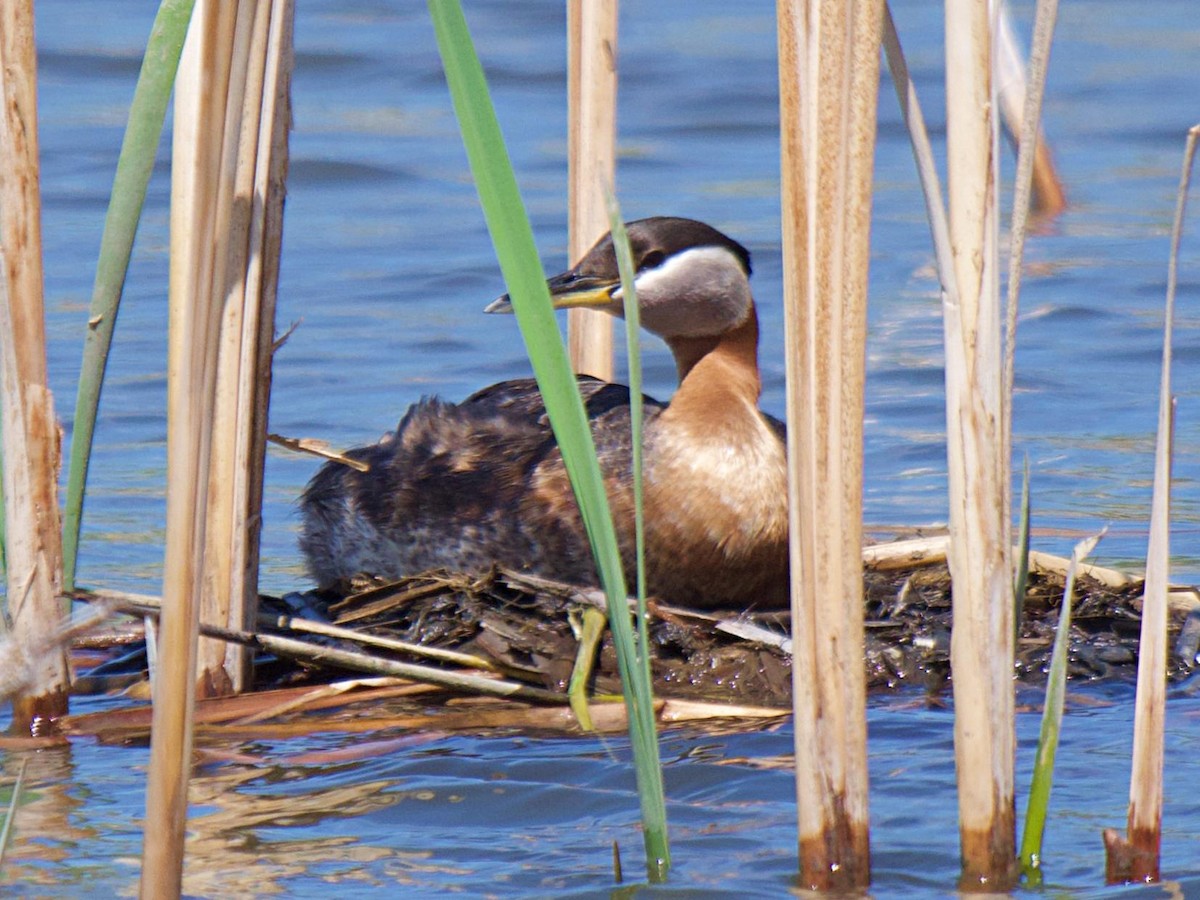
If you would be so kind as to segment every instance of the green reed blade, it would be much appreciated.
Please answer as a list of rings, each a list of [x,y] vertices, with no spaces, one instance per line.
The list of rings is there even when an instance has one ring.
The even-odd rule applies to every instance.
[[[628,237],[617,200],[611,189],[605,189],[605,199],[624,300],[630,399],[630,421],[634,496],[637,591],[637,620],[640,655],[646,678],[650,681],[649,640],[646,611],[643,470],[643,443],[642,434],[644,421],[640,348],[640,313],[635,286],[636,270]]]
[[[648,874],[653,881],[664,878],[669,866],[664,798],[651,691],[641,666],[626,603],[627,594],[617,539],[582,400],[562,342],[529,224],[486,84],[459,2],[455,0],[429,0],[428,4],[465,147],[496,253],[535,375],[578,502],[608,603],[609,618],[625,693],[644,830]]]
[[[160,140],[163,124],[192,10],[195,0],[163,0],[153,23],[134,94],[107,211],[95,277],[74,416],[63,528],[63,586],[65,593],[74,590],[83,501],[100,395],[118,309],[144,199]]]
[[[1024,603],[1028,586],[1030,543],[1030,517],[1031,513],[1030,490],[1030,473],[1028,455],[1024,461],[1022,491],[1019,528],[1017,569],[1014,584],[1014,648],[1020,638]]]
[[[1083,559],[1090,555],[1105,532],[1098,534],[1079,542],[1075,547],[1069,564],[1047,681],[1043,713],[1032,779],[1030,786],[1019,856],[1022,874],[1030,886],[1042,885],[1042,843],[1053,777],[1053,772],[1063,715],[1067,669],[1067,658],[1076,572]]]
[[[588,606],[583,609],[582,620],[578,626],[578,647],[575,661],[569,681],[567,691],[569,704],[581,729],[585,732],[595,731],[588,703],[588,688],[593,672],[601,641],[607,625],[607,615],[597,608]]]

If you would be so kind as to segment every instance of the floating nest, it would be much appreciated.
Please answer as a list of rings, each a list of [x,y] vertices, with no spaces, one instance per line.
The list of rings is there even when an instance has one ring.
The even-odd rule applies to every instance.
[[[599,731],[624,728],[624,704],[605,700],[620,692],[616,659],[598,591],[499,569],[481,576],[432,571],[389,584],[365,583],[344,597],[301,593],[263,599],[258,628],[253,634],[201,626],[202,634],[255,647],[254,691],[198,703],[196,733],[218,747],[221,740],[323,731],[476,730],[579,731],[574,713],[564,705],[566,686],[576,671],[589,671],[590,714]],[[790,628],[787,612],[718,613],[677,608],[650,601],[648,622],[654,690],[660,722],[749,722],[754,728],[788,713],[791,703]],[[910,685],[922,688],[938,703],[950,681],[951,585],[945,561],[946,537],[874,544],[864,552],[865,666],[868,684],[876,692]],[[1076,575],[1068,674],[1077,681],[1132,680],[1137,670],[1142,581],[1114,570],[1082,565]],[[156,613],[155,599],[98,593],[89,596],[140,617],[75,644],[76,694],[129,689],[132,700],[146,695],[145,653],[140,616]],[[1063,597],[1067,560],[1034,552],[1016,648],[1016,678],[1033,686],[1045,679]],[[1171,590],[1172,677],[1188,673],[1200,650],[1200,594],[1190,588]],[[136,742],[149,738],[148,706],[66,717],[62,734],[90,734],[107,741]]]
[[[366,583],[348,596],[318,601],[319,612],[335,625],[362,633],[471,655],[508,676],[557,693],[564,690],[577,664],[584,611],[604,605],[599,592],[499,569],[481,577],[434,571],[386,584]],[[774,707],[791,706],[790,619],[786,612],[723,614],[672,607],[650,601],[649,632],[656,692],[660,696]],[[928,541],[875,545],[890,550],[868,554],[865,576],[865,663],[869,688],[879,690],[917,684],[936,694],[945,688],[950,678],[951,593],[942,537]],[[1137,668],[1142,581],[1108,569],[1083,567],[1076,579],[1068,674],[1074,679],[1133,678]],[[1064,591],[1066,560],[1034,553],[1016,650],[1016,676],[1029,684],[1045,678]],[[597,694],[620,693],[616,656],[609,634],[599,641],[592,688]],[[1172,592],[1171,640],[1177,644],[1189,611],[1198,604],[1195,590]],[[1171,665],[1176,676],[1188,670],[1178,654]]]
[[[598,592],[499,569],[480,577],[436,571],[334,597],[305,593],[263,599],[257,631],[245,633],[201,625],[207,636],[249,645],[257,651],[252,692],[197,701],[194,730],[202,752],[223,759],[241,742],[334,731],[377,735],[356,751],[367,757],[420,730],[577,733],[582,725],[563,694],[568,681],[590,661],[588,712],[597,731],[625,730],[625,706],[619,699],[617,667]],[[721,614],[650,603],[648,623],[657,717],[661,723],[691,722],[712,730],[761,727],[790,711],[790,625],[786,612]],[[944,537],[873,545],[864,552],[865,667],[869,686],[877,692],[908,685],[926,689],[931,702],[940,702],[950,679],[951,598]],[[150,730],[143,617],[157,614],[156,598],[94,592],[80,597],[104,604],[94,613],[109,622],[101,632],[74,638],[75,693],[124,693],[135,704],[60,718],[50,732],[29,737],[0,737],[0,746],[44,746],[84,735],[110,743],[145,743]],[[1142,591],[1140,580],[1112,570],[1083,565],[1076,577],[1068,672],[1074,680],[1132,680],[1136,672]],[[1041,682],[1048,664],[1064,590],[1067,561],[1035,552],[1020,621],[1015,674],[1022,684]],[[1173,589],[1171,600],[1172,677],[1187,673],[1200,650],[1200,597],[1195,589]],[[113,608],[138,616],[111,620]]]

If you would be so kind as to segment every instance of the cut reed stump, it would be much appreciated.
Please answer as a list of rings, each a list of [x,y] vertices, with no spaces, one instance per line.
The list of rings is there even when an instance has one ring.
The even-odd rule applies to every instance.
[[[1162,829],[1164,745],[1168,651],[1167,633],[1169,598],[1171,478],[1173,458],[1174,399],[1172,395],[1173,323],[1178,273],[1178,257],[1186,214],[1192,168],[1200,133],[1200,125],[1194,125],[1187,134],[1172,233],[1165,308],[1153,490],[1137,686],[1127,839],[1108,828],[1104,833],[1107,860],[1106,871],[1108,882],[1133,881],[1158,881]]]
[[[863,639],[862,574],[862,436],[870,211],[883,0],[797,0],[778,4],[782,160],[785,333],[788,367],[787,389],[793,680],[800,881],[805,888],[863,890],[870,881]]]
[[[949,231],[953,253],[955,289],[944,302],[946,362],[947,453],[950,494],[950,567],[954,583],[954,624],[951,652],[955,672],[955,740],[963,887],[969,890],[1006,890],[1015,885],[1018,872],[1015,832],[1012,562],[1009,515],[1010,457],[1003,405],[999,275],[997,123],[992,82],[992,33],[988,0],[947,0],[945,7]]]
[[[34,26],[32,0],[13,0],[0,4],[0,216],[0,252],[4,270],[0,280],[0,362],[2,366],[4,534],[8,609],[15,649],[23,655],[23,691],[14,699],[13,730],[26,732],[39,720],[52,720],[66,712],[69,674],[65,653],[52,636],[65,611],[61,596],[62,547],[57,492],[60,440],[46,369]]]
[[[212,444],[209,503],[205,543],[207,558],[201,616],[206,623],[237,629],[252,629],[257,615],[257,586],[262,490],[280,252],[290,116],[290,78],[293,58],[291,4],[245,5],[239,39],[248,43],[247,55],[231,88],[225,114],[226,141],[224,171],[233,176],[221,186],[227,193],[229,227],[221,234],[224,264],[213,272],[213,295],[223,298]],[[249,684],[251,658],[245,648],[202,639],[199,648],[200,669],[206,695],[243,691]]]

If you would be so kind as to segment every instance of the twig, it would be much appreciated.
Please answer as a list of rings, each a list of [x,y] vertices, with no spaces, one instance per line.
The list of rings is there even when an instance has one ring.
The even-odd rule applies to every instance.
[[[755,623],[740,619],[722,619],[716,621],[716,629],[745,641],[752,641],[766,646],[775,648],[786,654],[791,653],[792,649],[792,639],[785,635],[776,632]]]
[[[317,439],[307,438],[292,438],[272,433],[267,435],[268,441],[292,451],[340,463],[361,472],[369,472],[369,465],[359,460],[353,459],[340,452],[329,449],[326,443]]]
[[[507,697],[559,704],[566,702],[563,694],[518,683],[381,658],[342,649],[322,646],[283,636],[239,631],[200,623],[200,631],[204,636],[260,648],[279,655],[320,665],[336,667],[382,675],[402,677],[447,688],[488,696]],[[124,611],[157,615],[159,609],[151,604],[120,604]]]
[[[475,669],[498,672],[501,668],[489,660],[473,655],[362,632],[329,624],[292,616],[263,613],[257,618],[260,624],[279,629],[308,633],[357,642],[365,645],[388,649]]]

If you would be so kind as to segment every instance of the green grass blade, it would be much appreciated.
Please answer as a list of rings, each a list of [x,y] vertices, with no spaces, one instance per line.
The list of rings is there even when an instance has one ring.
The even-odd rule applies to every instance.
[[[11,831],[23,786],[28,761],[26,757],[21,763],[13,788],[9,806],[0,833],[0,867],[3,864],[11,838]]]
[[[1028,586],[1030,543],[1030,515],[1031,511],[1030,494],[1030,473],[1027,455],[1024,460],[1023,481],[1019,528],[1017,569],[1014,584],[1014,648],[1020,638],[1023,614],[1023,608]]]
[[[195,0],[163,0],[152,27],[131,107],[110,198],[97,265],[74,416],[63,527],[64,592],[74,589],[83,500],[100,394],[119,303],[146,192],[160,140],[163,123],[192,9]]]
[[[1031,887],[1042,884],[1042,843],[1053,777],[1053,772],[1063,714],[1067,669],[1067,658],[1076,572],[1079,565],[1092,551],[1103,536],[1103,532],[1079,542],[1074,549],[1069,565],[1048,677],[1041,727],[1026,812],[1019,857],[1023,876]]]
[[[640,655],[646,679],[650,681],[649,641],[646,611],[645,543],[643,478],[643,426],[644,422],[640,344],[640,313],[635,286],[636,270],[628,237],[616,198],[611,190],[606,190],[606,204],[625,303],[625,323],[630,396],[630,418],[635,521],[637,620]]]
[[[590,733],[595,730],[590,714],[587,691],[594,669],[594,665],[607,623],[607,616],[597,608],[590,606],[584,608],[578,628],[578,648],[567,691],[569,704],[582,730]]]
[[[609,617],[625,692],[643,823],[648,872],[652,881],[664,878],[669,865],[664,797],[651,692],[641,668],[626,602],[627,595],[619,549],[586,415],[558,328],[532,234],[484,78],[463,14],[458,0],[429,0],[428,4],[453,102],[483,210],[526,348],[582,514],[608,604]]]

